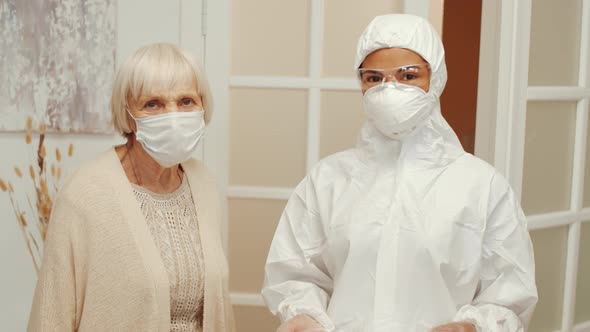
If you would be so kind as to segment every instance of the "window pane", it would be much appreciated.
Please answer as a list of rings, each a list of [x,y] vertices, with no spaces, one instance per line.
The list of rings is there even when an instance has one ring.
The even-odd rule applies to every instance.
[[[577,85],[578,79],[580,44],[582,0],[533,0],[532,5],[529,76],[529,85]],[[552,21],[556,24],[547,24]]]
[[[529,102],[527,111],[525,145],[522,202],[523,208],[527,215],[569,209],[570,200],[575,122],[576,102]]]
[[[582,223],[579,253],[577,283],[576,297],[575,314],[575,322],[580,323],[590,321],[590,244],[590,221]]]
[[[306,171],[307,113],[307,92],[300,90],[268,89],[243,89],[233,88],[231,92],[230,139],[230,184],[237,185],[268,186],[281,186],[294,187],[304,176]]]
[[[554,228],[532,231],[531,236],[534,247],[536,270],[536,279],[539,296],[539,300],[533,316],[529,330],[537,332],[552,332],[560,329],[563,298],[564,275],[566,260],[567,236],[567,227]]]
[[[277,200],[251,199],[229,199],[229,246],[230,284],[231,291],[243,292],[260,293],[263,284],[264,272],[264,267],[272,239],[279,219],[287,201]]]
[[[308,65],[310,0],[287,1],[265,0],[234,0],[231,4],[232,9],[231,62],[231,74],[236,75],[277,75],[308,76]]]
[[[397,12],[402,12],[403,8],[403,0],[397,0],[325,0],[325,20],[324,33],[323,66],[322,75],[329,77],[354,77],[354,61],[357,43],[359,37],[364,29],[375,16],[380,15]]]
[[[276,317],[272,315],[266,307],[244,306],[234,305],[234,309],[235,321],[237,332],[267,332],[276,331],[280,324],[280,320]]]
[[[321,120],[320,155],[324,157],[334,153],[340,151],[354,147],[361,127],[366,117],[362,107],[362,96],[360,91],[327,91],[322,93]]]

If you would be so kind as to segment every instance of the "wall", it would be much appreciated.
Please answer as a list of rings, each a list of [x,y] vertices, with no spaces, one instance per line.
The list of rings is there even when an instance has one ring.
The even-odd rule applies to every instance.
[[[200,57],[202,48],[201,41],[201,0],[191,0],[161,1],[156,0],[127,0],[119,2],[117,12],[117,49],[116,58],[118,63],[137,48],[149,42],[164,41],[177,43]],[[3,331],[25,331],[36,279],[35,271],[6,193],[0,192],[0,261],[2,265],[0,276],[0,322]],[[55,147],[67,152],[69,144],[73,143],[75,147],[74,156],[63,165],[71,171],[83,161],[92,159],[98,154],[114,145],[122,143],[122,139],[114,135],[85,135],[49,134],[46,138],[48,155],[52,157]],[[28,180],[16,181],[13,168],[16,164],[26,169],[32,158],[31,146],[26,146],[23,133],[0,133],[0,178],[12,181],[18,191],[22,188],[32,189]],[[208,133],[209,138],[216,137],[221,130],[218,123]],[[210,159],[213,164],[217,163],[218,155],[213,155]],[[26,204],[25,196],[20,196],[20,205]],[[195,155],[202,156],[203,150]],[[219,85],[215,80],[211,85]],[[214,118],[212,124],[218,119]]]

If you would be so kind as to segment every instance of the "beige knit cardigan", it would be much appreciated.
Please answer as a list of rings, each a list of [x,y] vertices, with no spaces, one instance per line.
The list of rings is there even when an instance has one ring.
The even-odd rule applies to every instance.
[[[111,149],[93,161],[83,166],[66,180],[55,202],[45,244],[44,258],[35,294],[29,322],[28,331],[110,331],[147,331],[170,332],[170,309],[169,280],[158,249],[153,240],[115,150]],[[228,269],[221,242],[219,219],[219,201],[214,180],[200,161],[192,160],[181,164],[189,181],[198,216],[199,234],[203,250],[205,280],[203,329],[208,332],[234,331],[233,314],[228,292]]]

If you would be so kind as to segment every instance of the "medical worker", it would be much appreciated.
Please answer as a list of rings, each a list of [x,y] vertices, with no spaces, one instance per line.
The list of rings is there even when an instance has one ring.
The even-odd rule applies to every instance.
[[[318,163],[296,188],[285,209],[277,228],[266,264],[263,296],[270,310],[284,321],[279,331],[492,331],[525,331],[537,301],[532,247],[524,216],[517,200],[507,181],[491,166],[463,150],[454,132],[441,115],[439,100],[447,79],[443,45],[437,33],[425,19],[409,15],[392,14],[376,17],[365,30],[358,43],[355,65],[362,88],[363,104],[368,120],[363,127],[356,147],[330,156]]]

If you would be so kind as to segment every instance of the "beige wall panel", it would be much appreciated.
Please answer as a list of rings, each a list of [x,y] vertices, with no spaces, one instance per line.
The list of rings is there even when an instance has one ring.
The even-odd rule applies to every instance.
[[[306,76],[308,72],[308,67],[310,0],[285,1],[267,0],[232,0],[231,71],[232,75],[279,75]]]
[[[539,300],[530,326],[529,331],[540,332],[551,332],[559,330],[561,322],[564,274],[566,260],[567,230],[566,226],[557,228],[538,230],[531,232],[531,236],[534,247],[536,270],[536,277],[539,296]]]
[[[571,184],[573,152],[576,102],[530,102],[528,106],[526,128],[522,202],[523,208],[527,215],[553,211],[569,209]]]
[[[590,222],[586,222],[582,224],[579,254],[576,297],[575,314],[575,322],[578,323],[590,321]]]
[[[582,7],[582,0],[532,0],[532,7],[529,75],[529,85],[577,85],[579,62],[581,17]],[[548,22],[555,22],[549,25]]]
[[[271,314],[269,310],[265,307],[241,306],[234,306],[235,321],[237,332],[272,332],[276,331],[280,324],[280,320]]]
[[[398,0],[325,0],[325,16],[323,62],[322,75],[329,77],[354,77],[354,60],[358,38],[371,20],[376,16],[390,13],[403,11],[403,0]]]
[[[286,202],[281,200],[241,199],[229,199],[229,253],[230,275],[230,289],[234,291],[259,293],[263,283],[264,267],[272,239],[279,219],[285,206]]]
[[[307,92],[302,90],[266,89],[250,89],[232,88],[231,93],[230,138],[230,185],[276,186],[295,186],[305,175],[307,129]]]
[[[362,96],[360,91],[327,91],[322,93],[321,120],[320,155],[324,157],[333,153],[354,147],[356,143],[356,139],[363,123],[366,118],[365,113],[362,108]]]

